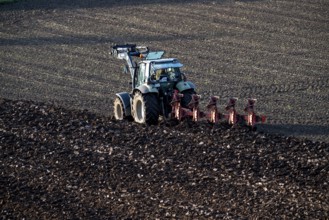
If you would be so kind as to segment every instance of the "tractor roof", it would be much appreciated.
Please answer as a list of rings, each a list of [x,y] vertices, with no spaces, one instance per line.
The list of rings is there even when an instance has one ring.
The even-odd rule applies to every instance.
[[[154,69],[161,69],[173,67],[174,68],[179,68],[183,66],[176,58],[165,58],[165,59],[147,60],[143,60],[142,62],[146,63],[150,63]]]

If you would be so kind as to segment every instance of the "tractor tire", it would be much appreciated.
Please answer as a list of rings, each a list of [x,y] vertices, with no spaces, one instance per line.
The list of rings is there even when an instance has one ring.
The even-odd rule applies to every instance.
[[[160,104],[159,102],[156,94],[149,93],[147,94],[141,94],[140,92],[136,92],[134,96],[133,101],[133,117],[135,121],[136,122],[141,124],[154,125],[158,123],[160,110]]]
[[[121,102],[120,98],[116,97],[113,104],[114,112],[113,111],[114,115],[114,118],[117,120],[123,120],[125,119],[125,115],[124,108],[122,101]]]
[[[195,90],[193,89],[189,89],[181,92],[183,95],[183,96],[181,100],[181,106],[184,108],[188,108],[188,104],[191,102],[192,96],[192,95],[196,94]]]
[[[130,115],[127,116],[125,113],[124,108],[124,106],[120,98],[118,97],[116,97],[114,101],[113,108],[113,113],[115,120],[123,120],[134,121],[133,117]]]

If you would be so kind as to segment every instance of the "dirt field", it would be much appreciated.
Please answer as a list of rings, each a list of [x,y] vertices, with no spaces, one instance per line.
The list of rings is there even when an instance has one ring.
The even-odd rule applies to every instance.
[[[198,92],[207,100],[208,95],[220,95],[222,108],[228,98],[232,96],[240,98],[239,109],[245,105],[246,98],[253,97],[258,99],[258,111],[268,116],[268,124],[258,127],[263,130],[310,138],[316,140],[329,141],[329,61],[329,2],[321,0],[281,0],[269,1],[265,0],[179,1],[137,1],[93,1],[82,0],[76,1],[35,1],[31,0],[0,6],[0,96],[6,98],[54,102],[72,108],[86,109],[106,115],[112,114],[112,103],[115,93],[129,90],[129,76],[121,73],[122,63],[108,55],[109,47],[115,43],[135,43],[149,46],[154,49],[165,49],[168,56],[178,57],[185,65],[185,71],[198,87]]]
[[[329,207],[328,181],[329,127],[329,2],[324,0],[253,0],[191,1],[147,0],[136,1],[98,0],[28,0],[0,6],[0,219],[133,219],[248,219],[327,219]],[[168,51],[167,56],[179,57],[190,80],[195,82],[205,104],[209,95],[219,95],[222,110],[230,96],[239,98],[239,110],[243,108],[248,97],[258,98],[258,112],[268,115],[268,123],[259,127],[260,132],[220,124],[213,127],[206,123],[193,124],[185,121],[176,126],[146,126],[110,120],[115,92],[129,91],[129,76],[121,73],[123,63],[109,56],[109,47],[116,43],[135,43]],[[286,137],[270,133],[281,133],[298,137]]]
[[[142,126],[134,123],[120,122],[85,111],[70,110],[57,106],[27,101],[0,100],[0,219],[181,219],[329,219],[329,144],[250,131],[244,127],[233,127],[223,124],[211,126],[206,122],[193,123],[185,121],[171,128],[163,123],[157,126]]]

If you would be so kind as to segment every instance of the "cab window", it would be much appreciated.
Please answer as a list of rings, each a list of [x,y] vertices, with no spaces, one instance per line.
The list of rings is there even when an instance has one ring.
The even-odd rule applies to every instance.
[[[137,75],[135,79],[136,84],[136,88],[137,87],[141,85],[145,82],[145,77],[146,65],[145,63],[141,63],[139,67]]]

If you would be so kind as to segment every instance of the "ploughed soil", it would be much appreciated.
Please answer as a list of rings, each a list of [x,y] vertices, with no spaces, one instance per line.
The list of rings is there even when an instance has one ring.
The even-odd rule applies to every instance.
[[[3,219],[163,219],[167,217],[177,219],[245,219],[249,218],[270,219],[329,219],[329,144],[253,131],[243,127],[233,127],[223,124],[212,126],[206,123],[194,123],[185,121],[178,124],[164,123],[157,126],[144,126],[123,121],[119,122],[87,111],[66,109],[52,104],[23,101],[0,100],[0,160],[1,206],[0,215]]]

